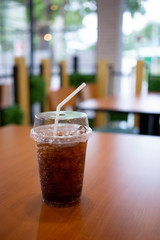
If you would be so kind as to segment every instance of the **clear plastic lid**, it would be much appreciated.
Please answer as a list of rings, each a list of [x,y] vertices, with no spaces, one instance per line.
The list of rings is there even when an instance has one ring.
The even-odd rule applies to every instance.
[[[32,138],[37,142],[46,142],[53,143],[53,142],[58,144],[67,143],[80,142],[88,140],[88,139],[92,132],[91,128],[89,128],[88,119],[87,114],[82,112],[70,111],[60,111],[57,135],[55,137],[54,134],[54,126],[56,115],[56,111],[52,112],[46,112],[40,113],[35,115],[34,125],[32,130],[31,131],[31,138]]]

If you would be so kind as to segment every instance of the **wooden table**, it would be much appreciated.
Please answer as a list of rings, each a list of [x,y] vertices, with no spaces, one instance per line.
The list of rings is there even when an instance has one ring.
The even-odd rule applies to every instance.
[[[142,96],[121,97],[115,96],[109,96],[104,98],[94,99],[89,99],[78,104],[77,108],[80,110],[90,110],[94,111],[113,112],[119,112],[130,113],[139,114],[140,118],[140,134],[153,135],[159,135],[159,128],[160,106],[160,94],[158,93],[149,93],[148,95]]]
[[[160,138],[155,136],[143,136],[121,135],[101,133],[94,133],[90,139],[88,145],[86,160],[84,185],[81,203],[73,207],[61,209],[49,207],[42,202],[38,171],[38,166],[34,142],[29,138],[30,131],[30,127],[11,126],[0,129],[0,161],[1,161],[0,174],[0,239],[5,240],[62,240],[60,239],[70,240],[159,240],[160,236]]]

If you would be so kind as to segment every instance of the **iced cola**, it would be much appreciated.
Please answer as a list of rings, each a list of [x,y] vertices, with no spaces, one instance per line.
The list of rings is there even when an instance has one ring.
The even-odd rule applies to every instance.
[[[70,124],[63,124],[59,124],[57,136],[53,137],[54,124],[44,125],[46,126],[40,126],[34,129],[34,138],[36,142],[37,153],[39,166],[39,171],[41,186],[43,201],[48,205],[58,207],[67,207],[72,206],[76,204],[80,201],[83,183],[85,161],[86,147],[87,147],[88,135],[91,130],[84,125]]]

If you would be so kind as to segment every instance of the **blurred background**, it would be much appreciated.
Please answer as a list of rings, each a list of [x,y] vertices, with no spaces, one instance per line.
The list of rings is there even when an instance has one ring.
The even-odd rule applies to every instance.
[[[18,58],[21,65],[23,59],[27,70],[26,74],[29,80],[29,89],[34,83],[34,76],[43,76],[45,79],[43,60],[50,59],[49,72],[49,78],[48,82],[50,90],[58,90],[62,85],[62,67],[61,63],[65,63],[66,71],[69,76],[75,73],[86,75],[95,75],[97,70],[97,62],[102,59],[106,60],[109,64],[109,84],[107,94],[113,95],[117,94],[128,95],[134,93],[135,75],[135,69],[137,60],[143,60],[145,67],[143,86],[145,92],[147,88],[147,76],[148,71],[153,74],[160,75],[160,16],[159,12],[160,0],[87,0],[28,0],[24,1],[20,0],[1,0],[0,5],[0,87],[1,111],[8,107],[18,102],[18,91],[22,91],[23,98],[26,87],[25,82],[20,90],[17,86],[18,78],[17,76]],[[35,104],[38,100],[29,99],[29,105]],[[3,90],[4,85],[10,85],[9,89]],[[43,110],[40,105],[38,111]],[[18,114],[24,115],[22,106],[22,113]],[[1,123],[4,119],[1,115]],[[41,96],[44,94],[42,90]]]

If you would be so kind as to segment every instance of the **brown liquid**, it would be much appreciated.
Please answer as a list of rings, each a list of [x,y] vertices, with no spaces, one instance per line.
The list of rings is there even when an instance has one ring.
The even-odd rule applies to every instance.
[[[74,205],[80,201],[80,198],[82,189],[84,169],[86,148],[88,141],[84,142],[62,145],[63,146],[58,145],[46,143],[41,143],[37,142],[37,152],[39,164],[39,169],[41,185],[42,193],[44,202],[51,206],[62,207],[66,207]]]

